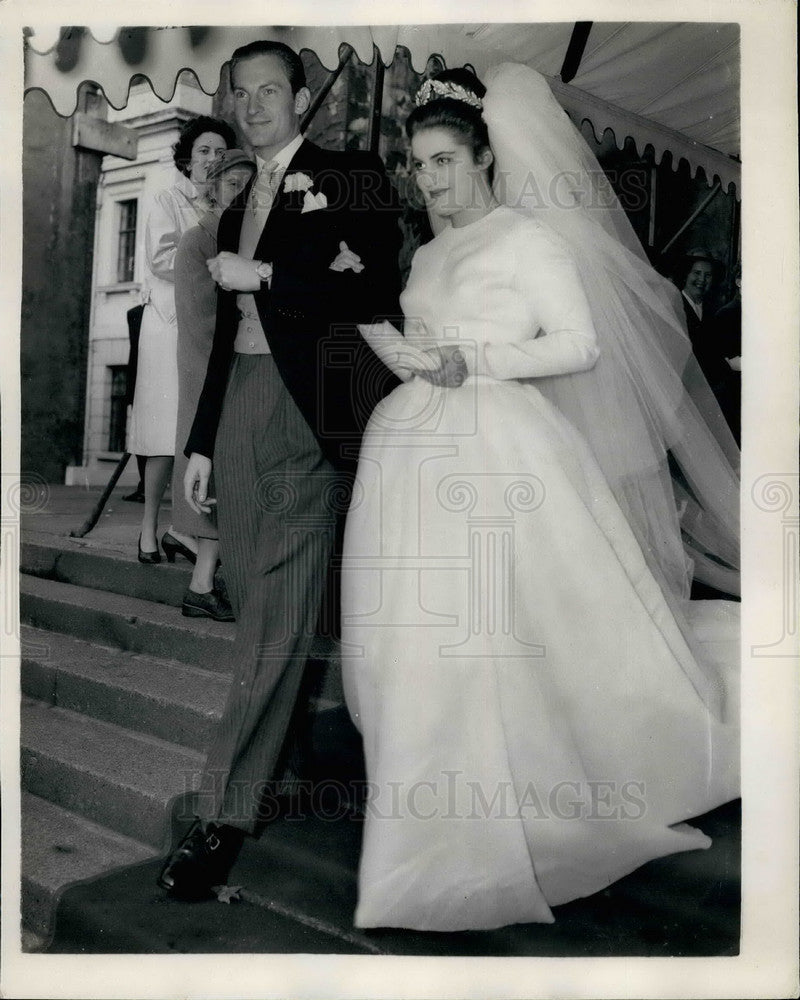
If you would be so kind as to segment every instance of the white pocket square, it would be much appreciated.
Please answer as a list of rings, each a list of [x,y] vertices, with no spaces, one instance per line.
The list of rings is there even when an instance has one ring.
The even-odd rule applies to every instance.
[[[325,194],[320,192],[315,195],[310,191],[306,191],[304,195],[303,206],[300,214],[326,208],[328,203]]]

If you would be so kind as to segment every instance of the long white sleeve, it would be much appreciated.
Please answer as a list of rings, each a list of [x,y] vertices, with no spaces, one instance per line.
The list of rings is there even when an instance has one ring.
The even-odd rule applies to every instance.
[[[145,261],[150,272],[163,280],[174,282],[174,262],[178,244],[182,235],[180,221],[176,218],[174,203],[166,190],[155,194],[153,206],[147,218],[145,230]]]
[[[378,324],[358,325],[359,332],[382,362],[395,374],[404,381],[410,380],[414,373],[413,369],[435,370],[439,367],[436,359],[424,352],[387,321]]]
[[[589,305],[574,262],[567,251],[549,239],[538,235],[522,244],[513,281],[528,303],[532,317],[530,339],[514,343],[486,343],[479,352],[475,367],[476,373],[489,375],[499,380],[549,376],[587,370],[593,367],[599,356],[596,336]]]

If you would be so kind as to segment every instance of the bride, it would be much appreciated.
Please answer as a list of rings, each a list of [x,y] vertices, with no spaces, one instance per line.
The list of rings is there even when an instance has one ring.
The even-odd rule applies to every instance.
[[[738,605],[731,601],[689,601],[692,576],[730,594],[737,591],[737,454],[692,357],[672,287],[652,271],[595,159],[537,73],[506,63],[482,85],[468,70],[447,71],[424,83],[407,124],[416,178],[439,233],[417,252],[403,297],[404,335],[385,322],[359,329],[404,382],[377,406],[364,437],[346,528],[342,604],[343,672],[347,705],[363,737],[368,783],[356,926],[450,931],[554,919],[551,907],[600,891],[652,858],[710,846],[707,836],[684,822],[738,796],[737,703]]]

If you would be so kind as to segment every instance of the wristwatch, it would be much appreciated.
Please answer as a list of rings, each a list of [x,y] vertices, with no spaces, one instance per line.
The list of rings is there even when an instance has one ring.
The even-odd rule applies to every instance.
[[[257,262],[256,273],[262,282],[267,282],[272,278],[273,268],[271,264],[267,262]]]

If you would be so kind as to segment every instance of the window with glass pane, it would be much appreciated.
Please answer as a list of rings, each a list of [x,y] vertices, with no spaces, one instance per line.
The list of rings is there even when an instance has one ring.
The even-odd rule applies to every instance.
[[[118,366],[109,366],[111,378],[110,409],[110,417],[108,449],[113,452],[124,452],[126,443],[127,395],[127,386],[128,366],[123,364]]]
[[[135,252],[137,209],[137,199],[119,202],[119,227],[117,277],[118,282],[132,282],[134,278]]]

